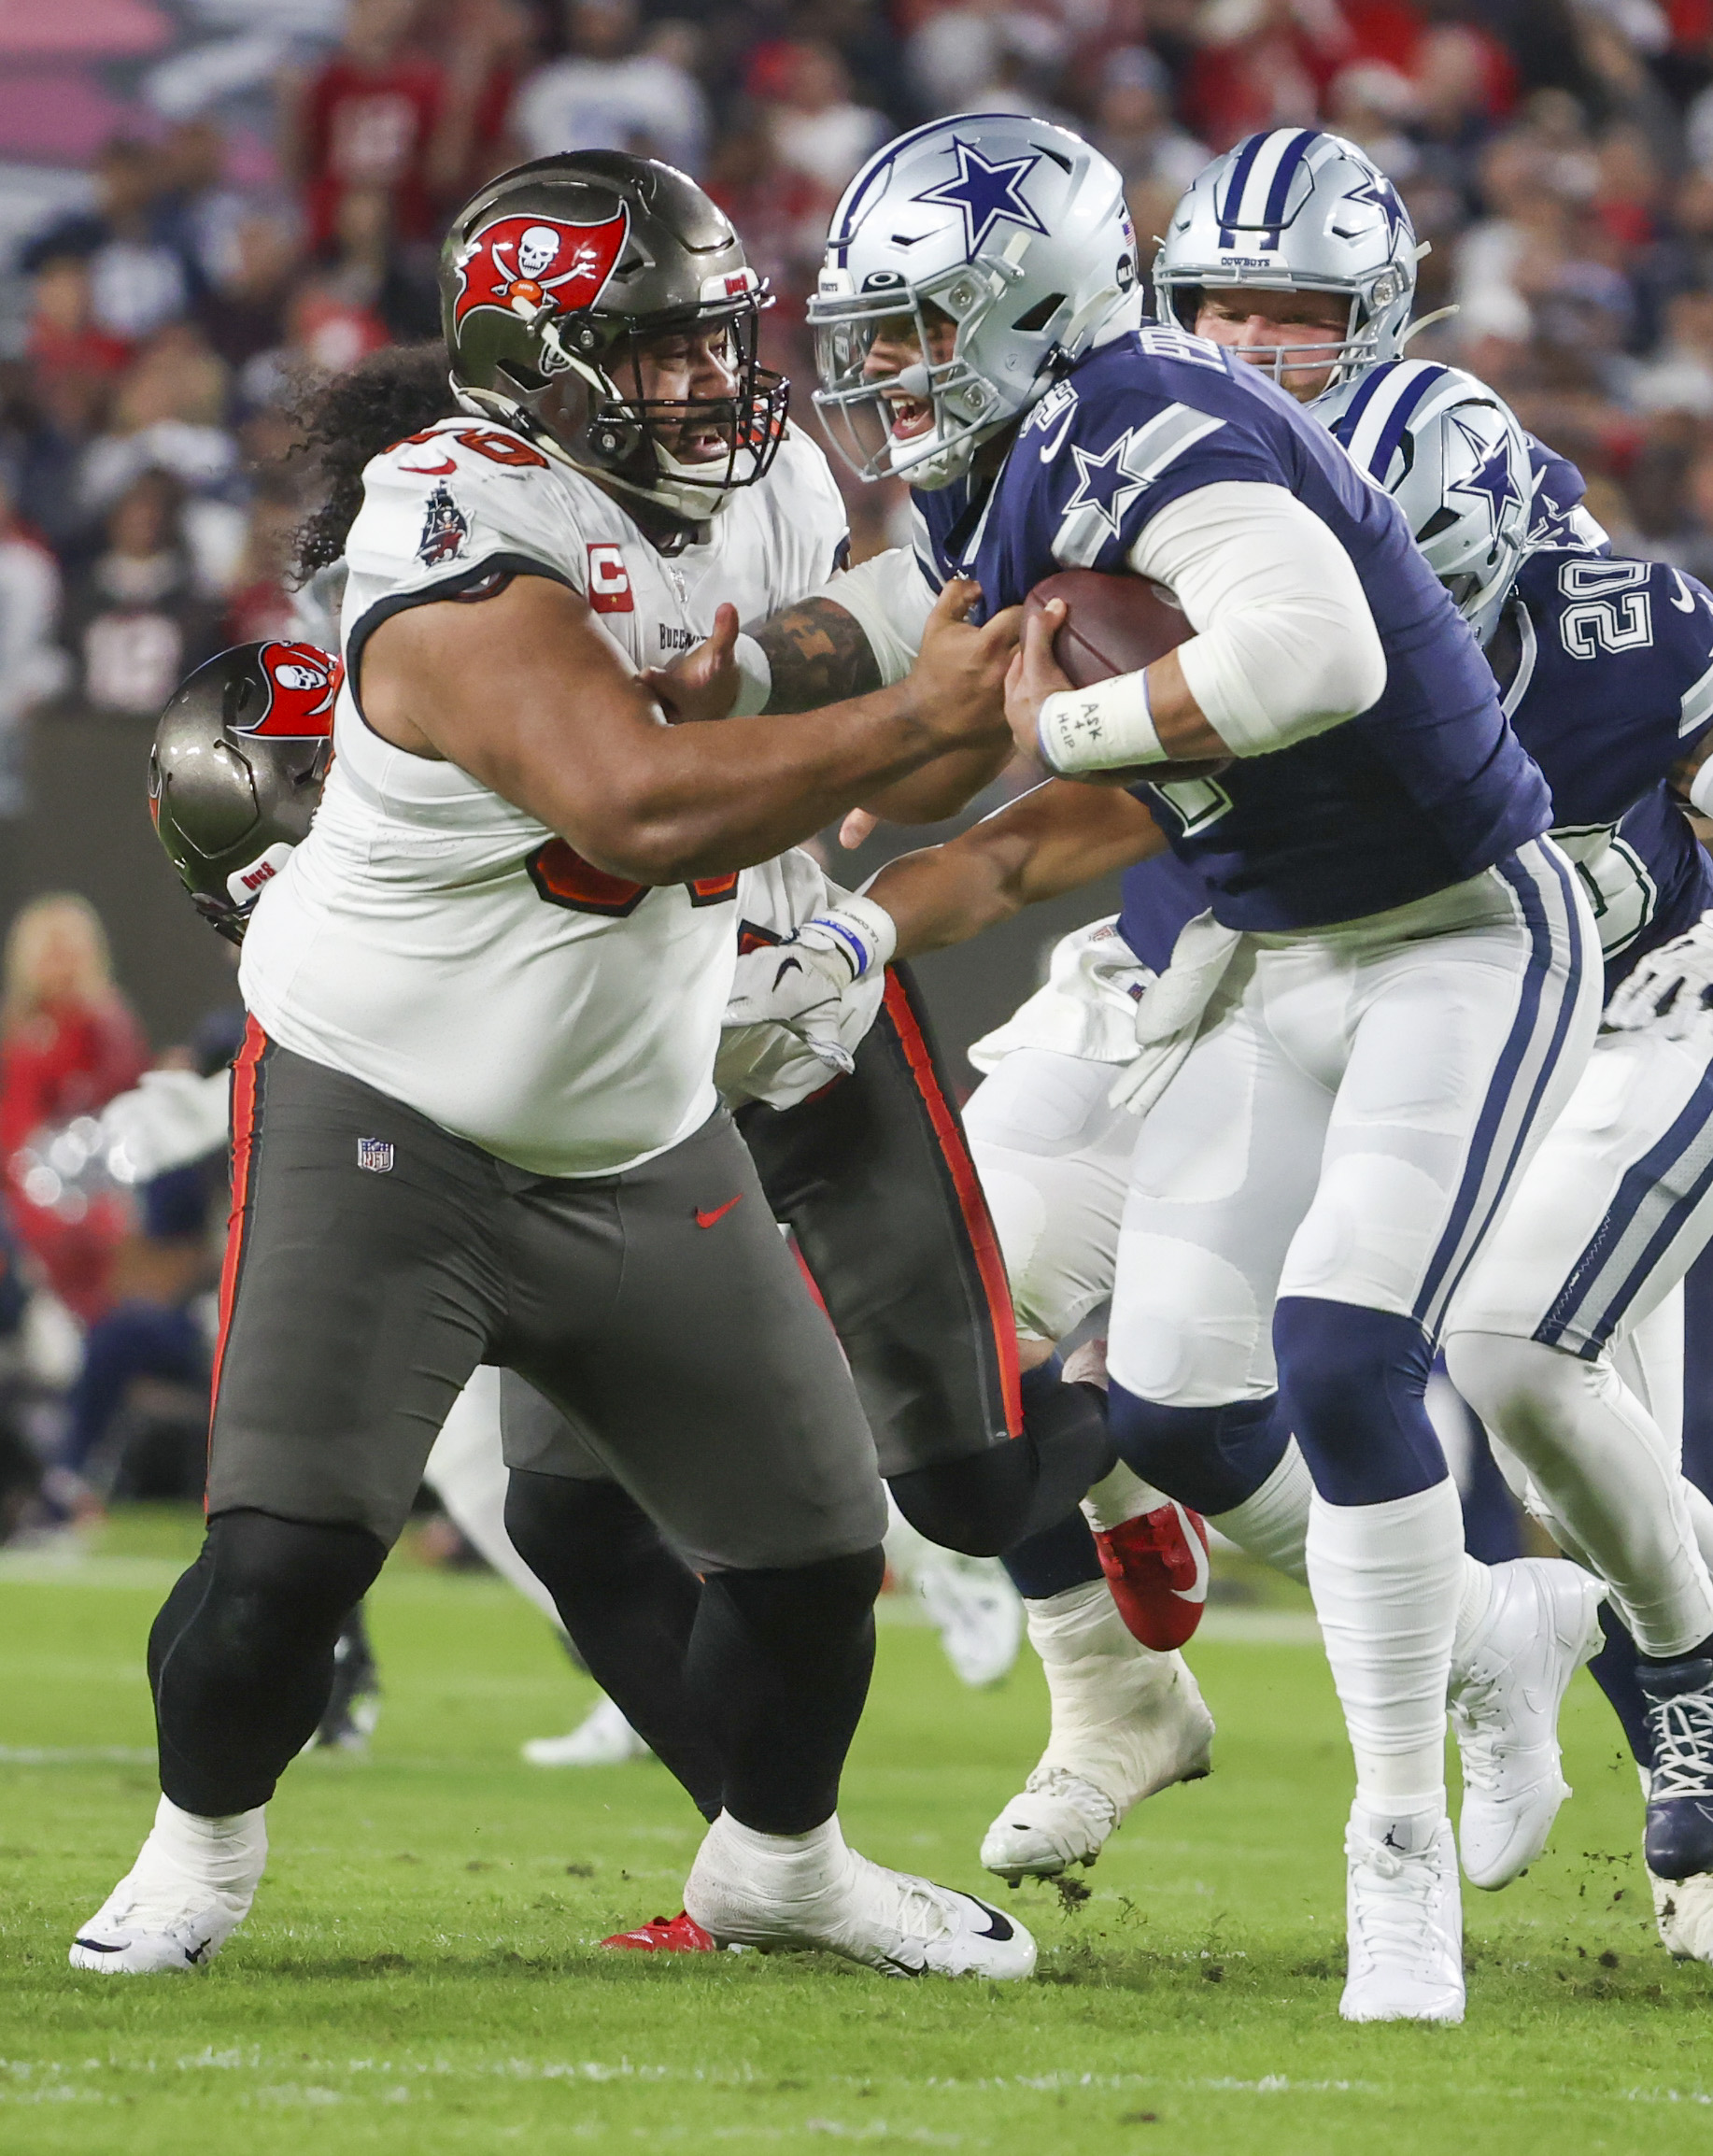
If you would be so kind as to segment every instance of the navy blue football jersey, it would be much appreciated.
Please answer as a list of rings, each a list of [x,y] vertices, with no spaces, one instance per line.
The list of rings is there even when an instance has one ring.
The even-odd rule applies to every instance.
[[[1670,768],[1713,729],[1713,591],[1666,564],[1555,550],[1531,556],[1517,579],[1508,624],[1520,645],[1503,703],[1518,734],[1542,769],[1552,792],[1554,835],[1576,861],[1599,923],[1610,989],[1643,954],[1685,930],[1713,901],[1713,878],[1706,853],[1663,788]]]
[[[1187,492],[1229,480],[1284,487],[1327,524],[1352,559],[1367,595],[1389,665],[1386,689],[1370,710],[1322,735],[1266,756],[1235,760],[1221,779],[1138,788],[1159,816],[1175,853],[1205,877],[1217,918],[1235,929],[1278,931],[1350,920],[1415,901],[1476,874],[1545,830],[1550,820],[1546,786],[1502,716],[1489,669],[1388,496],[1366,479],[1323,428],[1259,371],[1178,329],[1149,327],[1092,350],[1030,413],[991,491],[972,498],[968,482],[916,497],[935,578],[973,574],[991,611],[1020,602],[1034,584],[1061,567],[1119,572],[1154,513]]]
[[[1713,903],[1713,865],[1663,785],[1671,767],[1713,729],[1713,594],[1694,579],[1663,564],[1558,550],[1531,556],[1522,570],[1494,650],[1507,678],[1503,708],[1552,789],[1554,836],[1571,857],[1598,922],[1606,961],[1607,996],[1642,956],[1688,929]],[[1121,933],[1145,963],[1163,969],[1182,924],[1211,902],[1208,885],[1169,856],[1131,870],[1124,882]]]

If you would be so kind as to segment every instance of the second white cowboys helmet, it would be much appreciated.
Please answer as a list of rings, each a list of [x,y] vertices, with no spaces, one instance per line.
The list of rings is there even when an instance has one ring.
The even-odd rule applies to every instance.
[[[1397,501],[1421,550],[1483,645],[1498,622],[1507,594],[1529,548],[1533,480],[1528,441],[1508,405],[1489,387],[1458,368],[1405,360],[1369,370],[1360,379],[1332,388],[1310,407],[1359,466]]]
[[[1332,134],[1284,127],[1247,137],[1203,170],[1178,203],[1152,271],[1159,319],[1193,330],[1200,292],[1239,287],[1345,295],[1350,305],[1345,340],[1333,355],[1325,348],[1281,345],[1253,355],[1278,379],[1296,367],[1337,365],[1336,381],[1400,353],[1414,297],[1418,248],[1409,214],[1392,182],[1355,145]]]
[[[1033,405],[1099,333],[1140,319],[1134,242],[1119,172],[1086,143],[1064,129],[1018,114],[962,115],[915,129],[881,149],[855,177],[835,213],[817,291],[809,304],[820,385],[814,400],[842,457],[865,480],[895,475],[925,489],[944,487],[966,472],[978,447]],[[917,362],[882,369],[874,362],[879,343],[913,348]],[[949,352],[935,358],[929,330],[956,326]],[[923,415],[913,428],[903,422],[907,407]]]

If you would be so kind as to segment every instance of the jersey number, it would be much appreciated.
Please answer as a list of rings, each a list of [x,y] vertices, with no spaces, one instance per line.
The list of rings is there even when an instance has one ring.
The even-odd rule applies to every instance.
[[[1561,593],[1576,603],[1566,606],[1560,617],[1560,634],[1566,652],[1577,660],[1591,660],[1601,654],[1646,648],[1653,644],[1650,593],[1634,587],[1645,585],[1653,565],[1646,562],[1578,561],[1564,565],[1560,574]]]
[[[1652,918],[1659,901],[1658,887],[1639,854],[1609,826],[1556,828],[1550,835],[1571,860],[1595,916],[1604,957],[1607,962],[1630,946]]]
[[[623,919],[635,912],[652,887],[635,883],[608,872],[587,861],[560,838],[546,841],[525,859],[525,868],[543,901],[567,910]],[[719,876],[690,880],[686,886],[693,906],[707,906],[735,900],[739,878],[737,871]]]
[[[1213,780],[1202,778],[1182,780],[1152,786],[1151,790],[1163,797],[1181,821],[1184,836],[1197,835],[1215,824],[1232,806],[1230,795]]]
[[[511,435],[477,427],[460,429],[451,438],[460,445],[497,463],[509,468],[545,467],[547,461],[545,456]],[[392,447],[443,441],[446,437],[437,430],[431,430],[404,438],[404,442]]]

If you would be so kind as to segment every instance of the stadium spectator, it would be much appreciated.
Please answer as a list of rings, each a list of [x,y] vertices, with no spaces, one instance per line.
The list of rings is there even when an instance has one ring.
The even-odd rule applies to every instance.
[[[92,319],[97,329],[121,340],[135,341],[183,315],[199,296],[203,281],[200,267],[162,199],[172,176],[156,150],[142,142],[120,137],[103,149],[95,168],[95,206],[55,222],[23,252],[22,266],[27,272],[71,254],[88,262]]]
[[[637,14],[631,0],[567,0],[564,17],[567,52],[529,78],[516,95],[510,118],[511,135],[518,158],[533,158],[573,149],[621,149],[656,156],[697,175],[703,167],[710,126],[703,92],[680,58],[682,40],[670,40],[663,49],[639,46]]]
[[[65,656],[55,640],[61,585],[58,568],[50,552],[18,518],[4,481],[0,478],[0,847],[11,844],[9,827],[27,806],[22,759],[24,730],[34,708],[63,687],[69,670]]]
[[[311,249],[319,252],[335,247],[344,200],[349,191],[379,191],[390,203],[392,228],[402,242],[432,245],[439,239],[439,207],[432,183],[432,157],[446,96],[443,71],[416,46],[417,0],[353,0],[341,46],[288,106],[281,138],[287,170],[301,188]]]
[[[6,939],[0,1019],[0,1159],[16,1234],[43,1269],[53,1292],[74,1315],[88,1324],[106,1308],[112,1257],[128,1226],[128,1208],[115,1197],[62,1191],[58,1177],[33,1178],[25,1149],[41,1135],[96,1111],[136,1082],[149,1058],[141,1029],[113,980],[106,936],[92,904],[76,894],[57,893],[35,899],[17,915]]]
[[[87,706],[151,722],[180,677],[215,648],[217,615],[199,582],[186,532],[182,486],[170,472],[149,468],[134,478],[114,502],[106,520],[106,546],[70,588],[63,633],[74,665],[78,692]]]

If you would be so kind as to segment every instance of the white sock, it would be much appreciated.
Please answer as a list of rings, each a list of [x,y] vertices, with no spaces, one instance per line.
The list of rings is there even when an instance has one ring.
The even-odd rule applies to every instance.
[[[1465,1553],[1463,1561],[1458,1605],[1452,1648],[1452,1665],[1455,1669],[1466,1663],[1475,1641],[1490,1614],[1494,1594],[1492,1568]]]
[[[1312,1492],[1311,1478],[1294,1438],[1270,1476],[1249,1498],[1225,1512],[1210,1516],[1210,1524],[1248,1553],[1283,1572],[1300,1583],[1307,1583],[1305,1547]]]
[[[1164,1664],[1169,1657],[1142,1646],[1125,1627],[1104,1580],[1064,1590],[1049,1597],[1024,1600],[1029,1639],[1044,1666],[1060,1667],[1097,1656],[1110,1656],[1126,1663],[1148,1659]]]
[[[1615,1603],[1644,1655],[1665,1659],[1690,1651],[1713,1635],[1713,1585],[1683,1496],[1683,1479],[1667,1440],[1606,1356],[1590,1362],[1541,1342],[1471,1331],[1451,1340],[1447,1364],[1460,1391],[1524,1466],[1553,1536],[1610,1584]]]
[[[1082,1501],[1082,1509],[1091,1529],[1097,1532],[1109,1530],[1135,1518],[1161,1508],[1168,1498],[1120,1462],[1108,1476],[1091,1487]]]
[[[778,1836],[749,1829],[723,1810],[709,1828],[702,1849],[728,1877],[780,1909],[811,1899],[839,1883],[847,1853],[837,1815],[803,1835]]]
[[[1354,1754],[1357,1807],[1375,1816],[1419,1817],[1429,1810],[1443,1815],[1446,1698],[1464,1554],[1461,1506],[1451,1479],[1402,1499],[1361,1507],[1335,1506],[1314,1495],[1306,1546],[1310,1582]]]
[[[251,1892],[259,1879],[267,1852],[264,1806],[234,1815],[207,1817],[186,1812],[163,1795],[159,1801],[153,1830],[145,1848],[206,1886],[222,1891]]]

